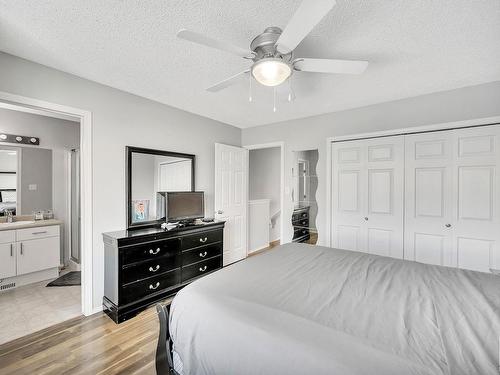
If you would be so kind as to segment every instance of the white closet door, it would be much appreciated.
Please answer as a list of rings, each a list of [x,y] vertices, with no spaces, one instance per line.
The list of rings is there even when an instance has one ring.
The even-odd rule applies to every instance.
[[[452,264],[458,267],[487,272],[492,268],[496,269],[500,268],[500,178],[499,168],[500,164],[500,125],[458,130],[453,132],[454,171],[453,176],[453,215],[455,219],[452,224]]]
[[[366,167],[367,205],[365,213],[366,249],[368,253],[399,258],[403,258],[404,202],[404,140],[402,136],[371,139],[366,141]]]
[[[500,174],[498,170],[500,163],[500,125],[465,129],[435,132],[406,136],[406,193],[405,259],[428,263],[487,272],[492,268],[496,269],[500,268],[500,201]]]
[[[332,185],[333,189],[332,200],[333,207],[332,234],[332,244],[334,248],[358,251],[366,251],[366,241],[363,216],[365,216],[366,206],[365,200],[366,194],[366,164],[365,160],[366,146],[364,141],[347,141],[347,142],[332,143]]]
[[[404,180],[403,170],[404,164],[403,137],[397,136],[374,139],[334,143],[332,147],[333,169],[332,174],[333,198],[332,243],[334,247],[399,258],[403,258],[403,202]]]
[[[405,245],[404,258],[424,263],[452,266],[450,226],[453,220],[452,207],[453,202],[452,185],[452,134],[448,131],[443,131],[405,136],[405,172],[406,178],[405,207],[406,211],[405,230]]]

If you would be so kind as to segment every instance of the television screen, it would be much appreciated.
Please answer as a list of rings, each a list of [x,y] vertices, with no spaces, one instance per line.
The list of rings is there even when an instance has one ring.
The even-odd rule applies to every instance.
[[[170,221],[187,220],[199,218],[204,218],[204,192],[167,192],[167,220]]]

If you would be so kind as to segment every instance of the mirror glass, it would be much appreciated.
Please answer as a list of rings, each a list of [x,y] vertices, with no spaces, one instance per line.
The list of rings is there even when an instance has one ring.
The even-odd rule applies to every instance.
[[[165,193],[171,191],[194,191],[193,173],[194,167],[194,155],[178,154],[155,150],[148,150],[136,149],[134,150],[129,150],[129,187],[130,191],[129,198],[129,225],[145,224],[165,220]]]
[[[292,216],[292,223],[294,230],[293,241],[312,244],[316,244],[318,236],[316,225],[316,220],[318,208],[316,200],[316,194],[318,187],[318,179],[316,173],[317,164],[319,155],[318,150],[308,150],[304,151],[293,151],[293,160],[292,175],[293,179],[292,192],[292,197],[294,205],[294,210]]]
[[[0,146],[0,216],[5,216],[6,212],[10,211],[15,215],[32,215],[34,212],[42,210],[52,210],[53,204],[52,199],[53,195],[52,190],[53,175],[52,160],[52,150],[26,147],[22,148],[14,147]]]

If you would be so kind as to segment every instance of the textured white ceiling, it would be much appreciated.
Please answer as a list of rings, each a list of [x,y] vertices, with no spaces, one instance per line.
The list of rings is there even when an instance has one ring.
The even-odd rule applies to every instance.
[[[218,93],[206,93],[205,88],[246,68],[249,62],[233,55],[176,39],[175,34],[181,28],[188,28],[247,47],[252,38],[269,26],[284,27],[298,5],[300,0],[239,1],[137,0],[0,0],[0,50],[70,73],[195,113],[240,127],[247,127],[330,112],[482,83],[500,80],[500,0],[338,0],[336,6],[298,47],[296,56],[305,57],[358,59],[370,60],[370,64],[364,75],[354,76],[298,73],[292,78],[297,98],[292,104],[287,104],[283,93],[276,114],[272,110],[272,89],[259,87],[254,94],[254,102],[248,103],[248,82],[244,82]]]

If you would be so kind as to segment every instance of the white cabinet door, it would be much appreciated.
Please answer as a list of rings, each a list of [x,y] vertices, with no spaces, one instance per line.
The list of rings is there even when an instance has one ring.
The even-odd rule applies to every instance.
[[[452,131],[447,131],[435,132],[405,136],[405,167],[406,181],[405,204],[406,208],[405,223],[405,259],[431,264],[452,266],[451,245],[451,226],[453,221],[452,206],[453,202],[452,183],[453,166],[452,147]]]
[[[365,140],[334,143],[332,147],[333,169],[332,173],[333,199],[332,242],[334,247],[343,249],[367,252],[373,254],[403,258],[403,204],[404,182],[404,141],[402,136],[396,136]]]
[[[223,251],[223,264],[226,265],[237,261],[246,257],[247,253],[247,216],[248,202],[247,187],[248,165],[248,150],[238,147],[215,143],[215,219],[225,221]]]
[[[17,274],[19,275],[39,271],[59,266],[60,260],[60,244],[59,237],[49,237],[45,238],[23,241],[17,243]]]
[[[0,279],[9,277],[16,276],[16,249],[14,243],[4,243],[0,245]]]

